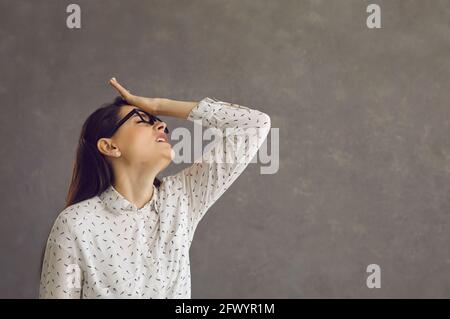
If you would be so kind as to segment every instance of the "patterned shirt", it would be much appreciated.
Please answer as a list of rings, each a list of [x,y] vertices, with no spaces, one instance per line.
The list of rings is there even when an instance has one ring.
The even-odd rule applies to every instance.
[[[40,281],[39,298],[191,298],[191,284],[189,252],[195,229],[206,212],[237,178],[253,158],[264,141],[270,129],[270,117],[265,113],[243,106],[205,97],[190,112],[187,119],[219,133],[210,150],[206,151],[190,166],[173,175],[162,178],[159,188],[155,186],[152,199],[139,209],[125,198],[111,185],[99,195],[67,207],[56,217],[47,241]]]

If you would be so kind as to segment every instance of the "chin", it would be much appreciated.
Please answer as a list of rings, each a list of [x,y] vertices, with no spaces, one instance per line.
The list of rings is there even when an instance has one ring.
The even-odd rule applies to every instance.
[[[169,163],[172,162],[175,156],[175,153],[171,147],[170,149],[169,149],[162,154],[161,153],[161,157],[168,161]]]

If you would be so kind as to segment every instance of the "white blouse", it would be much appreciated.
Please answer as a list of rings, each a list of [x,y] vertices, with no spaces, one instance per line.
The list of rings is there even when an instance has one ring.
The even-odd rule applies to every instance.
[[[160,188],[155,187],[152,199],[140,209],[126,199],[111,185],[99,195],[72,205],[64,209],[56,218],[47,241],[40,281],[39,298],[191,298],[191,286],[189,252],[194,232],[199,222],[209,208],[238,177],[256,154],[270,130],[270,117],[265,113],[243,106],[205,97],[188,114],[187,120],[198,122],[205,128],[219,129],[222,135],[218,142],[190,166],[173,175],[162,178]],[[244,143],[236,143],[235,137],[240,137]],[[229,154],[233,154],[234,160],[225,160]]]

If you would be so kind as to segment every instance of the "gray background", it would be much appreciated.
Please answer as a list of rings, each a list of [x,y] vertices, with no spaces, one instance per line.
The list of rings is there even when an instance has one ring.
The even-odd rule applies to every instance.
[[[63,207],[81,125],[93,110],[114,97],[116,93],[106,83],[114,75],[136,94],[184,100],[196,100],[210,96],[258,109],[269,114],[274,128],[280,128],[280,169],[276,175],[260,175],[260,164],[252,164],[211,208],[198,226],[191,250],[192,298],[335,298],[450,297],[450,257],[449,253],[450,181],[450,92],[450,1],[371,1],[351,0],[329,1],[308,0],[278,1],[233,0],[221,1],[76,1],[82,8],[82,30],[71,30],[65,27],[67,1],[0,0],[0,21],[1,167],[0,297],[37,298],[41,253],[54,219]],[[372,31],[365,26],[368,3],[378,3],[382,10],[382,29]],[[366,266],[372,263],[381,265],[381,289],[368,289],[366,285]],[[190,122],[164,117],[171,127],[183,126],[193,129]],[[179,171],[184,165],[171,165],[161,176]]]

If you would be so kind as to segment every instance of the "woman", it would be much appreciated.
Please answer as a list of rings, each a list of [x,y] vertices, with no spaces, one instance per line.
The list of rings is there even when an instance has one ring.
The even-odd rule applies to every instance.
[[[41,275],[39,298],[191,298],[189,250],[195,230],[199,222],[209,208],[239,176],[254,156],[270,130],[270,118],[267,114],[242,106],[207,97],[198,102],[188,102],[159,98],[147,98],[133,95],[113,78],[109,82],[120,94],[112,104],[104,105],[89,116],[82,128],[70,187],[65,208],[56,218],[47,242]],[[159,180],[156,176],[172,162],[174,153],[169,142],[167,125],[159,119],[158,115],[177,117],[197,122],[206,127],[221,133],[217,143],[198,160],[175,175],[165,177]],[[231,153],[235,160],[222,160]],[[241,139],[242,143],[235,143],[236,137]]]

